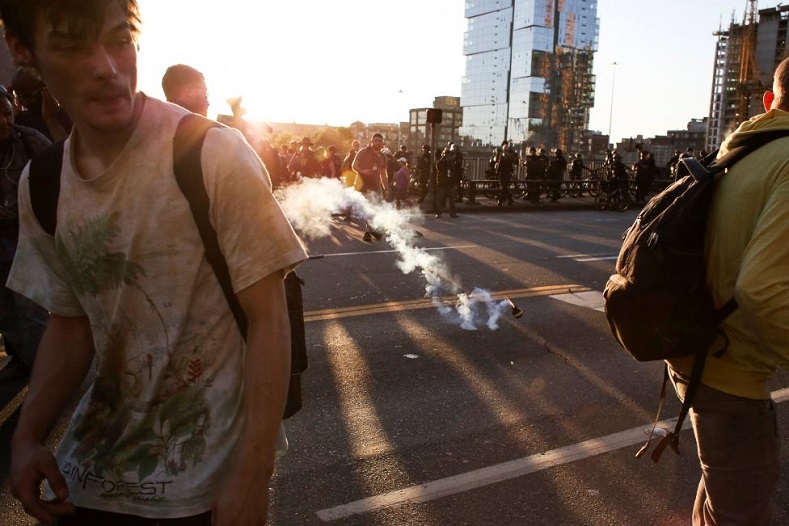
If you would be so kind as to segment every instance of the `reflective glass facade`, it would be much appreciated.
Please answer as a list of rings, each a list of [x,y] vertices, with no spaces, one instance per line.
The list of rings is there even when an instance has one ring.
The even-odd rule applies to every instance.
[[[551,147],[580,140],[580,134],[573,131],[585,129],[588,124],[588,113],[593,104],[594,84],[592,59],[598,39],[597,0],[466,0],[465,13],[468,23],[464,41],[466,68],[461,90],[461,105],[463,109],[463,126],[460,134],[479,145],[499,144],[505,139],[517,142],[541,142]],[[554,24],[556,8],[559,12],[558,24]]]

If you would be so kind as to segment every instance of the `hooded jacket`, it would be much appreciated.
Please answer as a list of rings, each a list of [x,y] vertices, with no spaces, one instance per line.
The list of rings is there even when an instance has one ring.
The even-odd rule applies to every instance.
[[[717,307],[721,306],[734,296],[739,306],[723,323],[722,327],[729,340],[728,346],[720,358],[712,355],[726,344],[721,338],[715,342],[708,357],[701,382],[705,385],[729,394],[752,399],[766,399],[770,397],[768,382],[778,366],[789,370],[789,137],[772,141],[739,161],[717,180],[706,233],[707,281]],[[744,123],[722,143],[718,158],[754,135],[774,130],[789,129],[789,112],[773,109]],[[693,356],[670,361],[671,368],[689,378]]]

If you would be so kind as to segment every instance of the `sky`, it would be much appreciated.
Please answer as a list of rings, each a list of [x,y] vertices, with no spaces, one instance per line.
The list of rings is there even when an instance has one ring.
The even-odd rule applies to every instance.
[[[241,95],[249,119],[346,126],[357,120],[367,123],[407,121],[409,108],[432,106],[435,96],[459,96],[464,73],[463,36],[466,26],[464,0],[400,0],[386,3],[357,0],[291,0],[284,2],[237,0],[139,0],[144,25],[140,44],[139,87],[148,94],[162,98],[160,79],[168,65],[184,62],[204,72],[209,87],[210,115],[230,112],[225,100]],[[714,32],[734,19],[741,23],[748,0],[662,0],[658,2],[637,2],[630,0],[598,0],[599,48],[595,55],[596,97],[590,120],[590,129],[608,133],[615,139],[664,134],[667,130],[684,129],[690,119],[708,116],[715,44]],[[759,9],[777,6],[779,0],[760,0]]]

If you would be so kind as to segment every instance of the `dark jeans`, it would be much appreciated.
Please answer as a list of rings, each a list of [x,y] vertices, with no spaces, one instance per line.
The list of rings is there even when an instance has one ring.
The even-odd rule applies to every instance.
[[[37,349],[48,320],[48,313],[45,309],[23,296],[5,287],[11,265],[10,263],[1,263],[0,268],[0,318],[0,332],[7,343],[6,351],[22,361],[27,367],[32,368]]]
[[[449,203],[449,208],[450,214],[456,214],[455,201],[455,188],[454,183],[450,185],[439,185],[436,198],[436,207],[435,214],[441,214],[444,209],[444,202],[448,197]]]
[[[771,524],[772,512],[771,501],[779,478],[780,464],[780,439],[778,434],[775,406],[772,400],[747,399],[718,391],[701,384],[693,400],[690,415],[697,445],[702,474],[698,487],[692,518],[692,526],[715,525],[742,525],[767,526]],[[672,380],[679,398],[684,399],[687,386],[685,380],[672,372]]]
[[[169,519],[148,518],[82,508],[78,508],[75,513],[58,519],[57,526],[211,526],[211,511],[202,514],[188,517]]]
[[[500,180],[500,192],[498,200],[498,204],[506,204],[504,203],[512,204],[513,200],[510,188],[511,178],[505,177]]]

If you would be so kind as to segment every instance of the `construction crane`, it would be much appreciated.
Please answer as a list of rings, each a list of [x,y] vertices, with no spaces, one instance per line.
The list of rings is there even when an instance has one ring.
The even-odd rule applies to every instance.
[[[763,93],[763,88],[758,63],[756,59],[758,0],[747,0],[748,4],[743,19],[743,33],[739,64],[740,68],[737,86],[737,124],[743,122],[749,118],[753,98]]]

